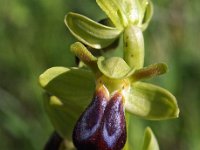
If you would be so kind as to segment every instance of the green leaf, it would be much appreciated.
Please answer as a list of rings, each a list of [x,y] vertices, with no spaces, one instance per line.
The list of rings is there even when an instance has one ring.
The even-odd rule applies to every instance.
[[[130,91],[126,98],[125,105],[126,110],[133,114],[137,115],[150,120],[160,120],[173,118],[177,118],[179,114],[179,109],[177,104],[176,99],[170,92],[162,88],[155,85],[150,84],[141,82],[135,82],[137,83],[132,83]]]
[[[144,138],[142,150],[159,150],[159,146],[157,140],[150,127],[147,127],[145,130]]]
[[[82,69],[72,68],[71,69],[62,67],[52,67],[44,72],[44,73],[40,75],[39,80],[40,85],[50,94],[55,96],[61,99],[64,105],[65,103],[66,105],[71,103],[75,105],[79,105],[81,107],[85,107],[90,101],[92,99],[93,93],[95,89],[95,80],[93,75],[90,71]]]
[[[119,79],[125,77],[131,70],[131,69],[122,58],[118,57],[113,57],[106,59],[104,57],[100,57],[98,60],[97,64],[100,71],[106,76],[110,78],[117,79]]]
[[[45,95],[44,100],[44,106],[48,116],[56,131],[64,138],[68,138],[68,140],[70,140],[72,136],[72,132],[75,124],[83,110],[84,107],[77,106],[72,103],[67,104],[63,104],[62,101],[64,101],[60,99],[55,96],[49,96]]]
[[[74,13],[69,13],[65,18],[65,23],[72,34],[79,40],[85,44],[90,46],[93,48],[97,49],[101,49],[106,47],[113,43],[119,36],[121,32],[117,29],[112,27],[106,26],[96,22],[82,15]]]
[[[150,78],[166,73],[168,68],[167,69],[167,65],[163,63],[160,63],[156,64],[150,65],[141,69],[136,70],[131,76],[132,81],[137,81],[143,79]]]

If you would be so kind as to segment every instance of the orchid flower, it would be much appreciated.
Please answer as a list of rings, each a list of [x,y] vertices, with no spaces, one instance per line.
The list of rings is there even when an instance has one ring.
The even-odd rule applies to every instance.
[[[166,72],[168,67],[163,63],[151,65],[140,69],[131,69],[121,57],[112,57],[107,59],[103,57],[97,58],[90,53],[84,45],[79,42],[76,43],[72,44],[71,49],[86,65],[92,69],[90,70],[83,68],[76,68],[54,67],[49,69],[42,74],[39,79],[41,85],[51,96],[46,98],[45,103],[46,110],[57,132],[63,137],[70,139],[75,125],[80,115],[86,108],[92,99],[94,91],[101,91],[107,99],[111,99],[118,93],[120,94],[123,100],[122,104],[126,112],[149,120],[158,120],[174,118],[178,117],[179,111],[175,97],[168,91],[158,86],[140,81],[140,80],[157,76]]]
[[[163,88],[149,83],[143,82],[142,80],[158,76],[167,72],[167,65],[163,63],[158,63],[144,67],[144,41],[142,32],[146,29],[151,19],[153,12],[153,4],[148,0],[97,0],[97,3],[103,11],[107,14],[109,23],[105,25],[96,22],[82,15],[74,13],[69,13],[65,18],[65,23],[72,34],[80,41],[71,45],[71,50],[85,65],[81,67],[74,67],[70,68],[62,67],[52,67],[39,76],[39,84],[45,89],[47,93],[44,100],[44,105],[54,127],[61,137],[68,140],[68,149],[74,149],[74,145],[79,150],[91,149],[102,150],[132,150],[128,142],[132,139],[128,139],[127,132],[129,128],[127,115],[135,115],[150,120],[159,120],[175,118],[179,116],[179,110],[176,99],[170,92]],[[123,36],[123,58],[119,57],[106,57],[102,56],[96,58],[86,45],[97,51],[108,47],[114,43],[120,36]],[[150,128],[146,128],[142,150],[158,150],[159,148],[155,136]],[[73,144],[69,143],[73,140]]]

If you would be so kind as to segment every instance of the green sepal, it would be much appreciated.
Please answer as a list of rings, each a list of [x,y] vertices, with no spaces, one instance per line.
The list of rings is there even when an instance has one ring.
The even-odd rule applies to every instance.
[[[118,79],[125,78],[127,74],[131,71],[131,69],[123,59],[119,57],[111,57],[107,59],[106,59],[103,57],[99,57],[97,63],[99,69],[103,74],[109,78],[116,79]]]
[[[81,113],[84,109],[84,107],[76,106],[75,104],[71,103],[67,104],[63,104],[63,100],[60,99],[55,96],[48,96],[48,94],[46,94],[44,98],[44,107],[51,122],[54,128],[59,134],[61,136],[64,138],[67,138],[68,140],[72,140],[71,137],[74,126],[79,117]]]
[[[151,78],[156,76],[161,75],[165,73],[166,73],[168,68],[166,64],[162,63],[158,63],[156,64],[150,65],[141,69],[136,70],[131,76],[132,77],[130,77],[132,81],[136,81],[148,78]]]
[[[70,103],[81,106],[86,106],[92,98],[93,93],[95,88],[95,80],[93,75],[92,72],[84,69],[73,68],[57,67],[52,67],[44,72],[44,73],[40,75],[39,80],[40,85],[51,95],[53,95],[61,99],[62,99],[64,104],[68,104]]]
[[[129,93],[126,98],[125,105],[126,110],[131,113],[149,120],[162,120],[166,119],[177,118],[179,114],[179,110],[176,99],[170,92],[158,86],[146,83],[141,82],[137,82],[132,84]]]
[[[106,26],[96,22],[82,15],[75,13],[71,13],[67,14],[64,21],[70,31],[77,39],[85,44],[90,46],[93,48],[97,49],[101,49],[106,47],[113,43],[119,36],[121,32],[117,29],[112,27]]]
[[[159,150],[159,146],[156,138],[154,134],[153,133],[153,132],[150,127],[147,127],[145,130],[143,143],[142,150]]]

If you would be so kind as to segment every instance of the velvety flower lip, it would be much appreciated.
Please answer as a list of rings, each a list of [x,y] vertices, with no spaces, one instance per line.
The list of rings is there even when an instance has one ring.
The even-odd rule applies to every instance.
[[[126,140],[126,126],[124,108],[124,103],[123,96],[120,92],[116,92],[110,97],[109,98],[108,91],[104,85],[100,85],[102,86],[98,87],[93,97],[92,101],[82,114],[78,120],[74,128],[73,133],[73,140],[74,144],[78,150],[94,149],[99,150],[120,150],[124,147]]]

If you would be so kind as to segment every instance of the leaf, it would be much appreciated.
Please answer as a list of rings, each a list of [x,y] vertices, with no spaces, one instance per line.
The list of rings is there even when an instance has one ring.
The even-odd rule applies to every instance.
[[[142,150],[159,150],[159,146],[157,140],[150,127],[147,127],[145,130],[144,138]]]
[[[79,40],[85,44],[90,46],[93,48],[97,49],[101,49],[106,47],[113,43],[119,36],[121,32],[117,29],[112,27],[106,26],[96,22],[82,15],[75,13],[69,13],[65,18],[65,23],[72,34]]]
[[[110,78],[119,79],[125,77],[131,70],[131,69],[122,58],[118,57],[113,57],[106,59],[104,57],[100,57],[98,60],[97,64],[99,68],[100,71],[106,76]]]
[[[40,75],[39,80],[40,85],[50,94],[55,96],[61,99],[64,104],[73,104],[78,105],[81,107],[85,107],[90,101],[92,99],[93,93],[95,89],[95,83],[93,74],[90,71],[82,69],[72,68],[71,69],[63,67],[52,67],[44,72],[44,73]]]
[[[137,83],[132,83],[132,84],[129,95],[126,97],[125,106],[127,111],[131,113],[142,117],[151,120],[160,120],[173,118],[177,118],[179,114],[179,109],[177,105],[176,98],[168,91],[158,86],[146,83],[140,82],[135,82]]]

